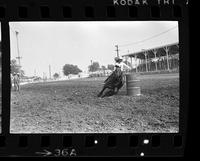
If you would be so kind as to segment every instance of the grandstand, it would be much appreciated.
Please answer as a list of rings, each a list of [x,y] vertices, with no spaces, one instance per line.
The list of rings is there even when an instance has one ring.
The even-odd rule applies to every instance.
[[[156,47],[148,49],[142,49],[141,51],[127,54],[126,55],[122,55],[122,57],[126,59],[126,61],[130,63],[132,67],[132,71],[141,73],[144,72],[152,72],[169,71],[173,71],[178,72],[179,70],[179,44],[177,41],[176,43],[168,44],[161,46]]]

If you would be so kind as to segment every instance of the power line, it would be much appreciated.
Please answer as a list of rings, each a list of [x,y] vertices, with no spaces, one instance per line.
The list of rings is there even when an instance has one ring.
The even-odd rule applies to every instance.
[[[131,43],[122,45],[117,45],[120,47],[128,46],[136,44],[141,43],[145,41],[147,41],[154,38],[166,33],[178,27],[179,26],[175,26],[175,27],[169,29],[165,31],[158,34],[152,36],[148,38],[144,39],[143,40]]]

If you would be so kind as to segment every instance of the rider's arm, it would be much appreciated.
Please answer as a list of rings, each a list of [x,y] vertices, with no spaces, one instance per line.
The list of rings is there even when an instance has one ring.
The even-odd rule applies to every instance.
[[[123,62],[122,61],[123,65],[122,63],[124,69],[124,67],[130,69],[131,69],[131,67],[127,65]]]

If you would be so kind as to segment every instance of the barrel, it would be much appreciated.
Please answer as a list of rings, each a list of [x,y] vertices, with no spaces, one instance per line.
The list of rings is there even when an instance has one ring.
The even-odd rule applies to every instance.
[[[128,73],[130,74],[126,74],[126,81],[127,95],[130,96],[140,96],[141,94],[140,84],[140,80],[138,79],[136,74],[132,73]]]

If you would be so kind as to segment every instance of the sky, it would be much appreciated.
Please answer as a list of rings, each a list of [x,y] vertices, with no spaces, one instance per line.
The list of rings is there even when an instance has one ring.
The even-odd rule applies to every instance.
[[[21,58],[21,64],[26,76],[31,76],[35,75],[42,77],[44,72],[49,77],[49,64],[51,67],[52,76],[56,72],[62,75],[62,69],[65,64],[71,64],[76,65],[83,71],[87,71],[91,61],[95,62],[95,61],[99,62],[100,66],[110,64],[114,64],[114,57],[116,57],[116,49],[115,45],[119,45],[119,52],[120,56],[130,53],[167,44],[173,43],[179,41],[178,30],[178,21],[79,21],[73,22],[67,21],[69,22],[9,22],[10,27],[11,59],[15,59],[18,55],[17,44],[17,39],[15,31],[18,31],[18,39],[19,51]],[[155,35],[160,35],[140,43],[135,43],[152,37]]]

